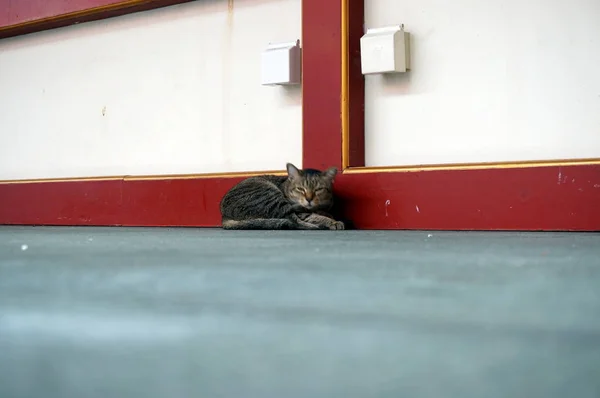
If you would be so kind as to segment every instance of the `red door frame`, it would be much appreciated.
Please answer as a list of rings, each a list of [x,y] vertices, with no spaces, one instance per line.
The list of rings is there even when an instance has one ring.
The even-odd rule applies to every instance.
[[[561,230],[600,231],[600,159],[531,162],[376,168],[364,168],[364,80],[360,70],[359,39],[363,32],[364,0],[302,0],[303,88],[303,166],[322,168],[333,165],[343,170],[336,181],[336,190],[341,198],[343,213],[362,229],[499,230]],[[0,184],[0,224],[51,225],[210,226],[219,226],[218,201],[227,189],[242,178],[256,173],[224,174],[172,176],[121,176],[56,180],[5,181]],[[135,0],[125,1],[103,0],[49,0],[31,5],[25,0],[0,0],[0,10],[9,10],[0,21],[0,38],[184,2],[188,0]]]

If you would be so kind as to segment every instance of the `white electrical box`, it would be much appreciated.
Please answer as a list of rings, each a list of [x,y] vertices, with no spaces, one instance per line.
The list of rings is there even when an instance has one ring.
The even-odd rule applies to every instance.
[[[261,66],[262,70],[262,85],[291,85],[300,84],[301,80],[301,55],[300,40],[294,42],[280,43],[271,43],[262,54]]]
[[[404,25],[396,26],[367,29],[367,32],[360,38],[361,60],[362,74],[377,74],[384,73],[405,72],[410,69],[410,37],[409,33],[404,31]]]

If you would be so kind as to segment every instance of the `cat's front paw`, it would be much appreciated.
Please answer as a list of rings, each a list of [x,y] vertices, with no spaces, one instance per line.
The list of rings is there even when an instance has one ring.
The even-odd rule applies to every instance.
[[[329,228],[331,230],[344,230],[345,228],[344,222],[336,221],[332,223],[331,224]]]

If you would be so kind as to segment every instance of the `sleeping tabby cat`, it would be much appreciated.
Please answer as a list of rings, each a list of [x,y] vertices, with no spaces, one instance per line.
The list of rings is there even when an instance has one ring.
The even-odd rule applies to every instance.
[[[339,230],[344,229],[344,223],[335,220],[327,212],[333,205],[332,183],[338,169],[332,167],[324,171],[309,169],[300,170],[288,162],[287,167],[288,176],[280,176],[266,175],[251,177],[240,182],[225,194],[220,203],[223,229],[320,229]]]

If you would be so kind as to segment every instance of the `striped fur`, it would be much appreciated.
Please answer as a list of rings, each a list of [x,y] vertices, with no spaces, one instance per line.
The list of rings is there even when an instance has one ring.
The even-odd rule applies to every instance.
[[[228,191],[222,199],[220,205],[223,229],[230,229],[344,229],[344,224],[335,220],[326,213],[333,205],[333,199],[332,183],[338,169],[332,168],[322,171],[311,169],[299,170],[294,165],[287,163],[288,176],[279,176],[265,175],[252,177],[242,181]]]

